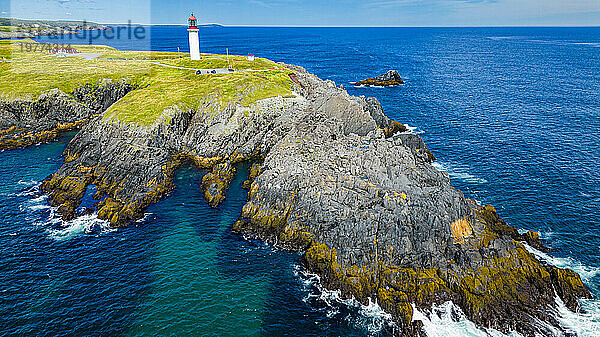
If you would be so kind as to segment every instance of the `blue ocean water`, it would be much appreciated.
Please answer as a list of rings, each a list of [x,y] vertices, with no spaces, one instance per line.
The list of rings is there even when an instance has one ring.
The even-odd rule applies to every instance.
[[[559,266],[575,268],[595,295],[600,296],[600,54],[600,28],[268,28],[214,27],[201,29],[201,51],[216,53],[251,54],[305,67],[310,72],[344,85],[351,94],[377,97],[390,117],[414,127],[437,157],[436,167],[449,172],[453,185],[480,202],[493,204],[506,221],[517,228],[538,231],[554,252],[540,257]],[[271,335],[336,336],[383,335],[384,316],[375,306],[363,307],[338,301],[334,293],[324,291],[298,265],[298,255],[275,250],[258,242],[247,241],[228,232],[246,198],[239,186],[246,172],[241,168],[224,204],[214,211],[203,202],[198,187],[203,172],[189,168],[179,170],[176,189],[170,197],[149,208],[147,217],[134,225],[114,231],[92,216],[65,224],[56,219],[34,186],[59,167],[65,141],[0,154],[0,325],[5,335],[151,335]],[[151,40],[94,40],[94,44],[107,44],[121,49],[188,50],[185,27],[150,27]],[[583,337],[600,335],[600,303],[589,300],[587,315],[559,312],[562,323]],[[430,316],[426,323],[429,335],[483,335],[466,321],[452,323],[444,314]],[[396,68],[408,83],[394,88],[356,88],[349,83],[388,71]],[[39,41],[57,42],[48,36]]]

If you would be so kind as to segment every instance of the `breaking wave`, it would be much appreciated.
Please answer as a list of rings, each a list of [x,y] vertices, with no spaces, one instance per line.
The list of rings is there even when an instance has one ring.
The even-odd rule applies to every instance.
[[[569,257],[558,257],[552,256],[536,249],[524,243],[525,248],[539,259],[551,265],[555,266],[559,268],[568,268],[573,270],[577,272],[581,276],[584,283],[590,284],[592,279],[596,277],[600,274],[600,268],[588,266],[585,265],[580,262]]]
[[[404,85],[404,84],[393,85],[387,86],[369,85],[356,85],[357,82],[348,82],[351,84],[356,88],[372,88],[383,89],[396,87]]]
[[[430,311],[422,311],[418,309],[413,305],[413,320],[421,320],[423,323],[423,327],[428,337],[466,336],[481,337],[502,337],[506,336],[517,337],[523,336],[515,332],[506,335],[494,329],[479,329],[473,322],[469,321],[460,308],[455,305],[451,302],[447,302],[441,305],[432,307]]]
[[[431,164],[440,171],[446,172],[451,178],[458,179],[464,181],[468,183],[479,184],[483,184],[488,182],[486,179],[480,178],[468,173],[466,168],[436,161]]]
[[[422,134],[426,131],[420,130],[417,127],[411,126],[408,124],[404,124],[404,125],[407,129],[408,130],[407,133],[415,134],[416,135]]]
[[[359,315],[345,315],[344,319],[348,321],[352,324],[364,330],[368,336],[376,336],[380,334],[384,331],[392,331],[397,329],[392,320],[392,316],[384,311],[376,302],[370,299],[366,306],[354,299],[342,299],[341,294],[339,290],[334,291],[324,288],[321,283],[318,275],[305,271],[299,266],[294,266],[294,273],[300,281],[306,294],[303,299],[304,302],[309,304],[316,303],[313,307],[317,310],[324,310],[328,318],[343,314],[341,312],[344,307],[354,309]],[[323,309],[315,308],[323,305]]]
[[[570,333],[580,337],[593,337],[600,336],[600,300],[596,299],[580,299],[581,312],[573,312],[567,308],[563,301],[558,297],[556,297],[557,308],[555,315],[562,327]],[[540,251],[524,243],[525,248],[539,259],[549,264],[559,268],[568,268],[574,270],[581,276],[582,280],[588,287],[593,288],[594,284],[592,280],[600,275],[600,268],[587,266],[578,261],[568,257],[555,257]]]
[[[340,292],[326,289],[321,285],[319,276],[308,272],[296,265],[295,274],[303,285],[307,293],[303,300],[307,303],[314,301],[324,304],[326,317],[333,317],[340,314],[341,306],[356,308],[360,318],[345,317],[352,323],[366,331],[369,336],[377,335],[384,331],[392,331],[397,328],[394,324],[390,315],[381,309],[377,302],[370,300],[368,305],[364,305],[353,299],[346,300],[341,298]],[[470,321],[458,306],[450,301],[440,305],[434,306],[429,310],[420,310],[413,305],[413,320],[419,320],[423,322],[423,329],[428,337],[466,336],[479,337],[523,337],[516,331],[506,334],[492,328],[483,328]],[[582,312],[571,312],[557,296],[556,300],[557,306],[555,316],[561,325],[568,333],[581,337],[591,337],[600,336],[600,300],[580,300]],[[580,274],[585,283],[589,284],[591,279],[600,274],[600,269],[586,266],[570,258],[564,258],[554,257],[533,248],[525,245],[530,252],[546,262],[561,268],[571,268]],[[565,335],[557,329],[540,322],[559,336]]]
[[[561,325],[570,333],[580,337],[593,337],[600,336],[600,300],[580,300],[580,304],[584,312],[576,313],[569,310],[561,299],[557,297],[556,300],[558,308],[557,311],[557,318]]]
[[[66,240],[82,234],[101,234],[117,230],[110,227],[109,222],[99,219],[95,213],[91,215],[84,215],[69,221],[65,221],[58,219],[55,222],[55,219],[50,220],[47,224],[52,224],[54,228],[46,229],[51,239],[58,241]]]
[[[98,218],[96,214],[86,215],[81,216],[69,221],[65,221],[56,213],[57,208],[49,205],[47,200],[48,196],[40,193],[39,187],[40,183],[35,181],[25,182],[19,184],[29,186],[15,195],[19,196],[26,197],[26,201],[19,205],[20,210],[29,214],[28,219],[33,221],[34,225],[39,227],[43,227],[48,234],[50,238],[59,241],[66,240],[81,234],[100,234],[116,230],[109,226],[108,222]]]
[[[18,183],[19,185],[32,186],[39,184],[39,182],[34,180],[24,181],[26,180],[19,180]]]
[[[148,212],[143,214],[145,215],[141,218],[135,221],[135,223],[141,223],[147,221],[153,214],[154,213],[150,213]]]

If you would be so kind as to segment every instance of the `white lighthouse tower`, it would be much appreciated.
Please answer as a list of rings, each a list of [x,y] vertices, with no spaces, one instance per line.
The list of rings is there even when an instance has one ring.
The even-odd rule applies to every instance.
[[[200,54],[199,41],[199,30],[197,26],[197,20],[192,13],[191,17],[189,19],[189,25],[188,30],[189,34],[189,38],[190,56],[191,60],[200,60],[201,58]]]

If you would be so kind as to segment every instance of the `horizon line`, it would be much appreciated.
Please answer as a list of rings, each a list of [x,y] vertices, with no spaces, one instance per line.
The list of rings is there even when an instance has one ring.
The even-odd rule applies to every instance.
[[[235,27],[244,28],[242,27],[255,28],[600,28],[600,25],[491,25],[471,26],[449,25],[367,25],[234,25],[214,23],[205,23],[197,25],[200,27],[205,26]],[[187,27],[187,24],[169,24],[171,23],[161,24],[131,23],[132,25],[145,26],[160,26],[183,27]],[[119,26],[128,25],[128,23],[95,23],[108,26]]]
[[[207,23],[202,23],[198,26],[204,26],[215,25],[225,27],[250,27],[283,28],[600,28],[600,25],[561,25],[559,24],[553,25],[470,25],[460,26],[462,25],[261,25],[243,24],[239,25],[235,24]],[[122,23],[111,23],[91,21],[80,19],[28,19],[5,17],[0,17],[2,19],[36,21],[34,20],[53,22],[87,22],[95,24],[121,26],[129,24],[143,26],[177,26],[186,27],[188,24],[178,23],[136,23],[132,22]]]
[[[543,28],[547,27],[562,28],[600,28],[600,25],[479,25],[468,26],[452,25],[234,25],[215,23],[203,23],[197,25],[201,26],[216,25],[226,27],[265,27],[288,28],[502,28],[506,27],[521,28]],[[146,26],[179,26],[186,27],[186,24],[173,24],[167,23],[165,24],[139,24]],[[109,25],[111,24],[103,23],[103,25]],[[113,24],[116,25],[123,25],[121,24]]]

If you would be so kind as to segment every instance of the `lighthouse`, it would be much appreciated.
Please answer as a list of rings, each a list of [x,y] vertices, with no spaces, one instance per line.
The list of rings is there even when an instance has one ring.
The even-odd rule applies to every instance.
[[[188,32],[189,34],[189,40],[190,56],[191,60],[201,60],[199,45],[199,30],[197,26],[197,20],[192,12],[189,22]]]

